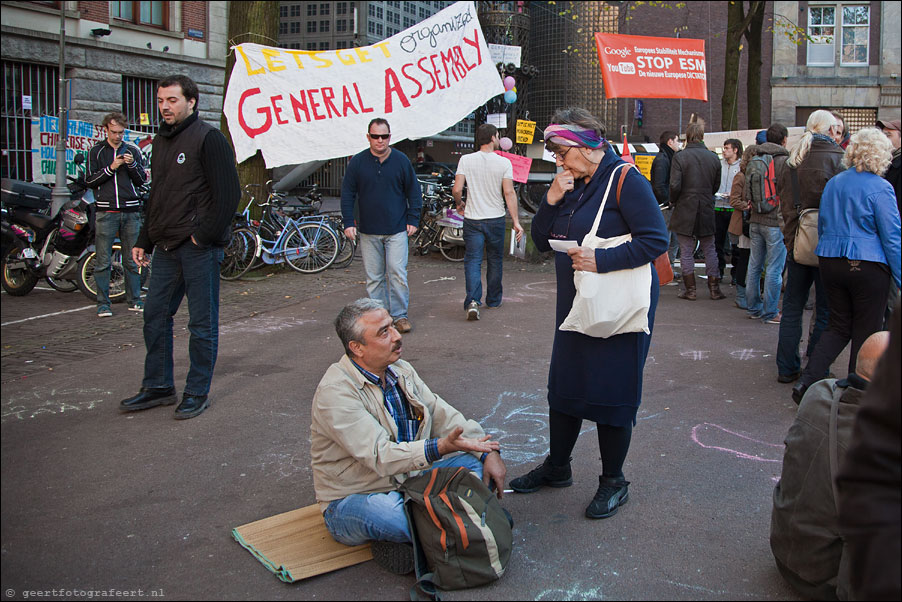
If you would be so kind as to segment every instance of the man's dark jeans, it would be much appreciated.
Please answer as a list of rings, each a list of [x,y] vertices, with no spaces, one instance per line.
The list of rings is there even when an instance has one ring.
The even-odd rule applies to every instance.
[[[827,327],[829,316],[829,306],[818,268],[796,263],[788,256],[787,261],[787,277],[785,285],[776,361],[779,375],[790,376],[801,372],[801,361],[799,353],[799,344],[801,340],[803,324],[803,313],[812,283],[815,285],[816,308],[814,318],[815,326],[808,340],[806,355],[810,358],[822,334]]]
[[[170,252],[158,247],[154,250],[149,289],[145,300],[144,321],[144,335],[146,352],[143,388],[162,388],[174,386],[173,363],[173,318],[179,307],[183,297],[187,296],[189,312],[189,352],[190,366],[184,391],[186,395],[201,396],[209,393],[218,347],[219,305],[219,270],[224,250],[219,247],[198,248],[189,240]]]
[[[483,257],[483,249],[485,249],[487,267],[486,272],[486,306],[497,307],[502,303],[502,273],[506,220],[505,216],[483,220],[464,219],[463,233],[466,249],[464,263],[466,286],[465,308],[474,300],[481,305],[482,293],[481,266]]]
[[[726,256],[724,248],[729,239],[728,234],[728,229],[732,216],[733,212],[725,210],[715,210],[715,245],[718,261],[718,267],[722,280],[726,275],[725,269],[726,267]],[[735,265],[734,270],[733,276],[735,276]],[[731,253],[735,251],[731,249]]]

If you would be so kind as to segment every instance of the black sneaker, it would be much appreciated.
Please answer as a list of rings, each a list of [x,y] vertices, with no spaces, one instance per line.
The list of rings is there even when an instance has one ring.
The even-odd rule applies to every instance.
[[[534,492],[544,486],[559,488],[568,487],[573,484],[572,473],[569,461],[566,466],[558,467],[551,465],[550,456],[545,458],[545,462],[525,475],[514,479],[510,482],[510,486],[515,492],[522,493],[529,493]]]
[[[594,519],[603,519],[614,515],[619,510],[617,509],[628,501],[628,488],[629,482],[622,477],[615,478],[599,476],[599,486],[594,498],[587,508],[585,512],[586,517]]]
[[[411,544],[385,541],[372,541],[370,547],[373,558],[378,565],[395,574],[401,575],[405,575],[414,571],[414,563],[413,548]]]

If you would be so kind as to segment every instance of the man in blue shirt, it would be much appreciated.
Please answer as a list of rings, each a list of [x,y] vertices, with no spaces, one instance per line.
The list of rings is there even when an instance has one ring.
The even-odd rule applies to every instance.
[[[409,332],[412,327],[408,318],[409,290],[407,278],[408,250],[408,237],[415,233],[419,224],[422,201],[420,186],[411,163],[404,154],[390,147],[390,127],[386,119],[376,118],[369,123],[367,137],[370,147],[351,158],[342,185],[341,204],[345,235],[352,240],[360,233],[360,248],[367,280],[368,297],[381,301],[390,314],[396,329],[402,333]],[[355,222],[355,204],[359,217]]]

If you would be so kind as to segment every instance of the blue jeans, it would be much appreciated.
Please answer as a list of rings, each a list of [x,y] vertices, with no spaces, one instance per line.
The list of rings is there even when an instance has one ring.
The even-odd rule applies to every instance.
[[[787,263],[788,271],[782,309],[783,313],[779,329],[779,337],[776,358],[779,375],[789,376],[801,372],[801,360],[798,349],[802,334],[803,311],[808,299],[810,287],[814,283],[816,299],[815,327],[810,336],[807,346],[806,356],[811,357],[817,343],[828,324],[829,312],[827,297],[817,268],[796,263],[789,257]]]
[[[98,307],[109,307],[111,303],[109,293],[112,248],[117,234],[121,243],[122,264],[125,271],[125,285],[127,302],[132,305],[140,300],[140,275],[138,267],[132,259],[132,248],[136,242],[143,220],[141,211],[127,212],[98,211],[95,218],[95,248],[96,254],[94,276],[97,289],[97,297]]]
[[[782,276],[786,255],[786,251],[781,230],[776,226],[771,227],[753,222],[750,226],[751,249],[747,275],[746,290],[747,309],[750,315],[766,320],[773,318],[777,315],[782,282]],[[764,299],[762,299],[760,288],[760,276],[765,269]]]
[[[403,495],[396,491],[386,493],[354,494],[330,503],[324,513],[324,520],[328,530],[337,542],[347,545],[360,545],[372,540],[403,543],[412,541],[410,530],[405,512]],[[461,453],[432,463],[432,468],[462,466],[482,477],[483,469],[482,463],[470,453]]]
[[[189,312],[189,354],[190,366],[184,391],[186,395],[200,396],[208,395],[218,350],[219,304],[219,270],[224,250],[219,247],[200,248],[189,240],[170,252],[158,246],[154,251],[148,292],[145,300],[144,327],[146,354],[142,388],[164,388],[174,386],[173,365],[173,317],[177,312],[183,297],[187,296]]]
[[[408,238],[406,230],[392,235],[376,235],[360,234],[360,247],[366,278],[366,286],[369,297],[381,301],[393,320],[408,317],[409,291],[407,276],[408,256]]]
[[[502,217],[480,220],[464,219],[463,236],[466,248],[464,263],[466,287],[465,309],[473,300],[482,305],[482,288],[481,269],[484,247],[486,258],[486,304],[490,307],[496,307],[502,304],[502,279],[504,244],[506,225],[506,218]]]

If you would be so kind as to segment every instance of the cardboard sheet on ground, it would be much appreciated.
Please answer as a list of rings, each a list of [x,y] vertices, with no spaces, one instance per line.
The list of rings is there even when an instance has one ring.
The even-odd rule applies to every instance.
[[[373,558],[368,544],[351,547],[336,542],[326,528],[319,506],[316,504],[243,525],[232,530],[233,538],[282,581],[290,583],[364,562]]]

